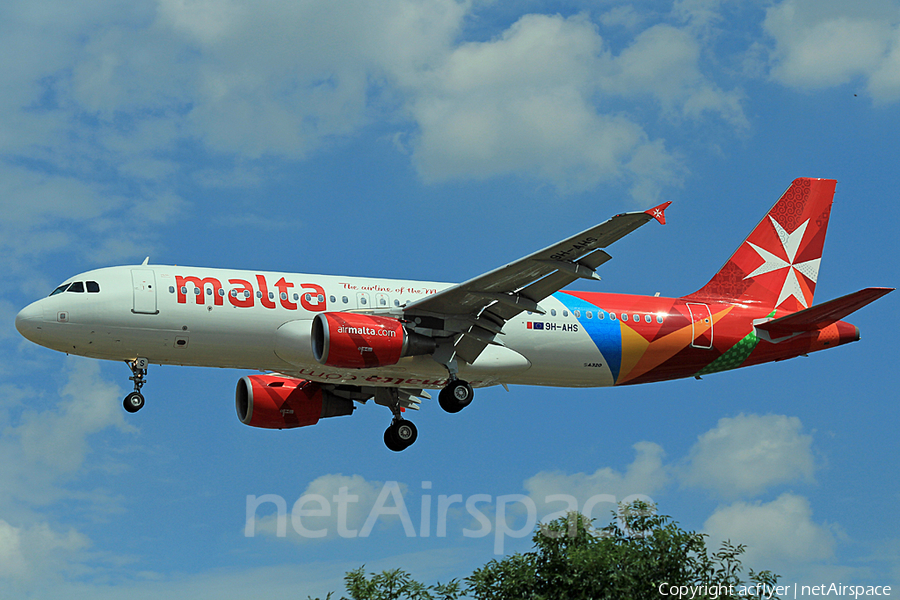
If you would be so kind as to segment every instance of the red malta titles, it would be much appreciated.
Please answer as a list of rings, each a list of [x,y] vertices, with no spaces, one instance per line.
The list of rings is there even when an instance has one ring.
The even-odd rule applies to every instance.
[[[265,308],[276,309],[276,299],[284,309],[291,310],[298,310],[298,303],[291,299],[299,295],[299,306],[308,311],[319,312],[326,310],[325,291],[320,285],[309,283],[299,284],[300,293],[291,294],[295,284],[288,282],[283,276],[273,285],[277,292],[271,292],[264,276],[256,274],[256,290],[250,281],[237,278],[226,280],[232,287],[226,292],[221,281],[212,277],[203,278],[195,276],[174,276],[177,294],[177,304],[187,304],[188,286],[201,291],[192,293],[196,304],[205,304],[206,291],[211,289],[212,302],[217,306],[223,306],[226,295],[232,306],[242,308],[252,308],[257,301]]]

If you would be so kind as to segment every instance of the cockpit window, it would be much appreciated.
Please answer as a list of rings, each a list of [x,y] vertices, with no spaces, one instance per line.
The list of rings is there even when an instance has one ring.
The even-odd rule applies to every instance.
[[[81,282],[73,282],[66,292],[83,293],[84,291],[84,284]]]
[[[100,289],[99,284],[94,281],[86,281],[86,288],[88,293],[99,293]]]
[[[64,292],[69,287],[70,283],[66,283],[61,285],[54,290],[49,296],[53,296]]]

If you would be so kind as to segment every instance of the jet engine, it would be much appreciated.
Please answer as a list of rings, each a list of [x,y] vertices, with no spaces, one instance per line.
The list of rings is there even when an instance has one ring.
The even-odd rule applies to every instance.
[[[343,368],[364,368],[394,365],[403,357],[432,354],[435,349],[435,342],[432,338],[406,330],[401,322],[392,318],[363,314],[336,312],[328,312],[317,314],[312,323],[312,348],[315,359],[321,364]]]
[[[354,408],[352,400],[338,397],[322,388],[320,384],[300,379],[263,375],[243,376],[238,382],[236,392],[236,408],[238,416],[242,423],[255,427],[274,429],[286,429],[314,425],[322,418],[347,415],[351,414]]]

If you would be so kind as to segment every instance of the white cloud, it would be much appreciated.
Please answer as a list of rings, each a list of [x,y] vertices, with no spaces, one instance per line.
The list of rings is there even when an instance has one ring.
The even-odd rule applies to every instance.
[[[607,467],[598,468],[594,473],[577,473],[569,475],[558,471],[538,473],[524,482],[524,486],[529,496],[534,502],[542,519],[551,513],[564,512],[571,509],[582,511],[587,507],[594,507],[590,515],[605,524],[608,513],[616,508],[616,503],[635,495],[650,496],[663,488],[669,482],[669,469],[663,462],[664,452],[661,446],[647,441],[634,444],[635,458],[623,472]],[[573,497],[577,505],[570,508],[560,495]]]
[[[49,505],[67,499],[115,511],[120,500],[103,491],[70,490],[68,485],[84,473],[86,460],[91,453],[90,437],[110,428],[130,433],[135,429],[123,420],[121,405],[122,391],[115,385],[101,379],[98,361],[70,357],[64,359],[67,381],[58,391],[62,399],[58,401],[30,390],[8,387],[0,388],[5,393],[0,399],[0,421],[5,425],[0,440],[0,479],[5,483],[0,489],[0,512],[8,520],[14,518],[20,525],[42,520],[31,511],[32,507]],[[91,460],[92,468],[102,468],[104,459]],[[33,406],[43,404],[49,407],[36,411]]]
[[[478,43],[457,41],[466,18],[474,13],[470,0],[390,0],[375,4],[358,0],[319,0],[290,4],[267,0],[249,5],[229,0],[164,0],[88,12],[94,17],[52,18],[53,40],[41,36],[43,22],[10,12],[11,32],[24,54],[43,58],[13,65],[16,94],[0,95],[0,104],[12,118],[0,119],[0,148],[42,161],[68,176],[88,180],[111,170],[153,192],[150,199],[167,196],[181,166],[171,157],[180,144],[201,142],[207,150],[251,161],[274,156],[300,160],[332,139],[353,135],[374,121],[397,123],[401,136],[412,140],[412,159],[424,180],[477,179],[513,174],[549,180],[563,189],[585,189],[603,181],[627,181],[643,202],[677,180],[682,170],[679,159],[627,112],[606,105],[645,96],[658,104],[666,115],[692,120],[714,116],[740,128],[745,125],[739,95],[721,90],[699,70],[699,44],[687,31],[664,25],[644,30],[619,57],[611,55],[593,23],[585,16],[526,15],[493,40]],[[613,11],[603,19],[638,26],[633,11]]]
[[[890,42],[890,49],[887,54],[872,72],[868,84],[868,88],[876,102],[886,103],[900,100],[900,27],[896,27]]]
[[[247,499],[247,522],[244,529],[245,535],[263,535],[288,538],[300,542],[341,537],[350,538],[370,534],[373,525],[383,525],[387,522],[392,522],[393,518],[384,514],[366,529],[368,519],[373,510],[378,513],[380,508],[390,508],[397,505],[390,493],[379,502],[380,495],[393,483],[371,482],[358,475],[326,474],[311,481],[302,494],[296,498],[284,498],[269,496]],[[401,498],[405,491],[405,486],[396,485],[396,492]],[[257,513],[265,515],[257,518]],[[282,507],[276,506],[283,501]]]
[[[858,77],[868,82],[869,91],[877,101],[884,102],[900,99],[900,78],[896,70],[900,39],[900,6],[887,0],[861,3],[812,0],[786,0],[767,9],[763,28],[776,42],[771,54],[772,65],[771,75],[775,80],[790,86],[813,89],[845,84]]]
[[[101,379],[99,361],[72,358],[67,361],[69,373],[68,382],[60,391],[63,396],[68,398],[52,410],[38,412],[28,411],[22,415],[21,423],[11,432],[18,437],[23,458],[31,463],[32,467],[58,475],[70,474],[80,469],[89,451],[88,436],[113,426],[123,432],[134,431],[134,427],[124,420],[120,399],[124,395],[118,386]]]
[[[0,518],[0,581],[6,580],[7,584],[22,582],[30,582],[39,577],[49,575],[55,575],[66,569],[72,558],[91,545],[88,538],[72,529],[64,533],[54,531],[46,522],[26,527],[15,527]]]
[[[173,30],[199,52],[193,63],[195,86],[186,90],[192,104],[187,120],[191,129],[213,149],[253,157],[271,154],[301,158],[327,138],[351,134],[367,123],[379,109],[377,86],[407,80],[425,64],[444,53],[458,30],[469,3],[450,0],[392,0],[375,4],[358,0],[322,1],[288,4],[269,0],[248,5],[222,0],[189,3],[179,0],[161,1],[159,25]]]
[[[813,521],[811,508],[807,499],[801,496],[786,493],[769,503],[755,503],[739,502],[719,508],[706,520],[702,530],[710,535],[710,547],[718,548],[721,542],[727,539],[747,546],[746,553],[741,561],[757,570],[767,569],[782,573],[784,568],[827,560],[834,556],[835,538],[829,528]]]
[[[685,484],[712,489],[726,496],[749,494],[755,495],[774,485],[796,480],[812,481],[815,465],[811,448],[812,435],[802,433],[802,424],[798,418],[779,415],[749,415],[741,414],[733,418],[721,418],[716,427],[700,436],[689,454],[682,478]]]
[[[603,42],[592,23],[580,16],[567,19],[558,16],[526,15],[494,41],[464,44],[454,50],[444,63],[431,70],[412,92],[408,108],[420,131],[413,145],[413,158],[419,171],[428,180],[436,181],[459,177],[484,178],[513,173],[534,173],[558,183],[587,187],[602,179],[613,179],[621,175],[622,165],[635,150],[649,141],[640,126],[624,118],[598,114],[590,101]]]
[[[706,113],[716,114],[738,129],[749,126],[740,104],[741,98],[737,92],[724,92],[702,74],[699,64],[701,49],[700,43],[688,31],[660,23],[638,34],[632,44],[608,64],[601,81],[601,90],[627,97],[647,95],[658,101],[666,114],[691,119],[699,119]]]
[[[89,440],[93,435],[111,427],[124,431],[132,429],[121,419],[120,390],[100,377],[98,362],[71,358],[65,360],[68,381],[60,388],[61,401],[48,402],[31,390],[9,386],[0,386],[0,423],[3,435],[0,440],[0,515],[0,587],[26,590],[36,581],[82,570],[91,542],[87,536],[74,528],[56,524],[41,511],[63,500],[82,506],[90,505],[101,510],[118,510],[113,505],[119,502],[103,491],[79,490],[69,486],[85,471],[85,462],[91,452]],[[49,405],[48,409],[38,411],[31,408],[36,399]],[[90,467],[97,468],[102,461],[94,461]]]
[[[633,6],[616,6],[598,16],[598,22],[607,27],[621,27],[631,29],[638,27],[645,17],[637,12]]]

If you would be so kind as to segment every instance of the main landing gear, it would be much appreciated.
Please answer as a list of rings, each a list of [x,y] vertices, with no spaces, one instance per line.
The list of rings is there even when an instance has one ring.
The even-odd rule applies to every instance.
[[[402,417],[398,390],[390,388],[376,391],[376,402],[390,408],[394,416],[391,425],[384,431],[384,442],[388,449],[395,452],[399,452],[409,447],[416,441],[418,433],[415,425]],[[472,387],[468,382],[454,378],[439,392],[439,404],[447,413],[454,413],[458,412],[470,404],[474,395]]]
[[[456,413],[460,411],[471,403],[474,393],[471,385],[467,382],[453,377],[446,386],[439,392],[439,403],[443,410],[449,413]]]
[[[417,428],[412,422],[404,419],[395,417],[391,424],[384,432],[384,441],[386,446],[392,451],[397,452],[404,450],[415,442],[417,438]]]
[[[472,386],[467,382],[458,378],[458,361],[456,357],[455,348],[452,342],[439,344],[433,356],[434,360],[446,368],[449,375],[449,380],[447,384],[439,393],[439,404],[447,413],[457,413],[470,404],[474,394]]]
[[[395,452],[401,451],[412,445],[417,439],[417,428],[412,422],[402,418],[400,399],[400,392],[395,388],[378,388],[375,393],[375,400],[377,404],[387,406],[393,414],[392,424],[384,431],[384,444],[391,450]]]
[[[124,409],[130,413],[134,413],[141,409],[145,404],[145,400],[140,391],[142,387],[146,382],[145,377],[147,374],[148,360],[144,358],[140,358],[126,362],[133,374],[129,379],[134,382],[134,391],[128,394],[125,398],[123,402]]]

